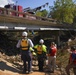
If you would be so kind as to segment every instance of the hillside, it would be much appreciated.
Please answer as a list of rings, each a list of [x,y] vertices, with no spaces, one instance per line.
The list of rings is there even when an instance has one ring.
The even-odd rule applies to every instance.
[[[4,54],[0,53],[0,75],[25,75],[21,73],[22,71],[22,61],[17,60],[17,58],[16,57],[20,58],[18,57],[20,56],[12,56],[10,57]],[[32,73],[28,75],[44,75],[46,73],[44,72],[38,72],[38,71],[37,67],[36,69],[37,70]],[[61,72],[57,70],[55,70],[55,73],[51,73],[51,75],[54,75],[52,74],[57,75],[61,75]],[[33,69],[36,67],[32,66]]]
[[[20,55],[16,55],[16,56],[13,55],[13,56],[9,56],[4,54],[4,53],[0,53],[0,75],[25,75],[25,74],[22,74],[22,68],[23,68],[22,60],[21,62]],[[66,53],[67,51],[65,50],[64,52],[61,51],[61,52],[59,51],[59,53],[57,57],[56,65],[57,66],[54,73],[50,73],[50,75],[66,75],[66,73],[65,73],[65,67],[67,65],[68,61],[69,54],[68,53]],[[32,68],[34,72],[33,73],[29,74],[28,75],[45,75],[45,69],[44,69],[44,72],[38,72],[38,66],[32,66]],[[71,73],[73,75],[72,70]],[[47,75],[49,75],[49,73]],[[27,75],[27,74],[26,75]]]

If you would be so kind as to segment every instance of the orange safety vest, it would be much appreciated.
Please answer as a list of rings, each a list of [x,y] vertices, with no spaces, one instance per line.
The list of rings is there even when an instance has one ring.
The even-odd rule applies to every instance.
[[[42,54],[43,49],[42,51],[42,45],[38,45],[37,50],[37,54]]]
[[[27,39],[22,39],[21,42],[21,49],[24,50],[28,50],[29,46],[28,41]]]

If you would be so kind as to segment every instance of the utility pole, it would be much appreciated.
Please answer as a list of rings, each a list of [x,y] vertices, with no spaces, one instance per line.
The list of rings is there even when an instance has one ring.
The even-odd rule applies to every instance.
[[[16,1],[16,6],[18,2],[19,1]]]
[[[17,6],[18,1],[16,1],[16,11],[18,11],[18,4]],[[16,16],[18,16],[18,13],[16,13]]]
[[[51,10],[52,6],[49,6],[49,11],[47,15],[47,19],[49,17],[51,17]]]

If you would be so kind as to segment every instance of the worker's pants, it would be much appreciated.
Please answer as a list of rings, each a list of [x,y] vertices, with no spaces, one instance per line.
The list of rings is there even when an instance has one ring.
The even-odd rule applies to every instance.
[[[43,55],[38,55],[38,63],[39,71],[43,71],[44,61]]]
[[[39,71],[43,71],[44,61],[45,60],[38,60]]]
[[[31,61],[23,61],[23,65],[24,67],[23,71],[25,71],[26,73],[26,71],[30,72],[32,67],[32,65]]]
[[[49,70],[54,72],[54,70],[56,66],[56,55],[55,57],[53,56],[49,56],[48,59],[48,66]]]
[[[32,60],[30,51],[22,51],[21,54],[21,58],[23,61],[24,70],[22,70],[26,72],[27,71],[31,71],[32,65]]]

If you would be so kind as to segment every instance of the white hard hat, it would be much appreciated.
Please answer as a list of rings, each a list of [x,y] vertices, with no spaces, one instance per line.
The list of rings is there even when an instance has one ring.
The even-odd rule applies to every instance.
[[[41,43],[44,43],[44,40],[42,39],[41,38],[39,42]]]
[[[23,32],[22,35],[23,36],[27,36],[29,34],[27,32]]]

